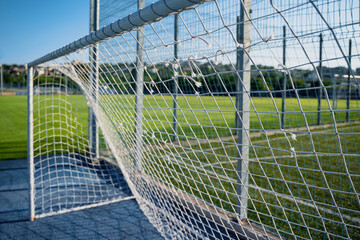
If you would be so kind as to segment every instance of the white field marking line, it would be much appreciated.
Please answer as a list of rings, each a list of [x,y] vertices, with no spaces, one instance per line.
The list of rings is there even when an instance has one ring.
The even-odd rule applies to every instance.
[[[267,139],[255,141],[250,143],[249,146],[250,147],[255,145],[253,144],[265,142],[271,142],[272,141],[282,139],[287,137],[283,136],[280,136],[282,137],[272,138],[274,139],[269,139],[269,141]],[[229,145],[225,146],[223,146],[211,148],[211,150],[215,150],[224,149],[232,147],[236,147],[236,144],[231,144],[225,143]],[[197,152],[192,149],[191,149],[184,151],[179,155],[181,155],[189,153]],[[206,153],[213,153],[213,151],[209,151]],[[305,135],[307,134],[302,134],[300,135],[296,135],[299,136]],[[196,151],[200,151],[202,150],[198,150]]]
[[[159,149],[164,150],[171,148],[186,146],[190,147],[195,145],[199,145],[203,143],[207,143],[231,140],[237,136],[230,136],[219,139],[213,139],[192,141],[189,145],[187,141],[180,141],[178,146],[173,143],[169,142],[168,144],[160,145],[149,145],[144,148],[145,151],[150,151]],[[309,129],[311,130],[318,129],[327,128],[332,126],[332,124],[327,124],[319,126],[310,126]],[[286,133],[290,133],[294,131],[300,131],[307,130],[307,127],[302,127],[300,128],[296,128],[286,129]],[[277,133],[284,133],[284,130],[278,130],[274,131],[270,130],[266,133],[268,137]],[[213,148],[211,149],[214,150],[223,149],[236,146],[233,144],[231,145]],[[250,133],[250,137],[258,137],[265,133],[263,132],[259,132],[255,133]],[[178,154],[181,155],[189,153],[193,153],[195,151],[192,149],[190,149]],[[287,137],[282,135],[281,137],[274,138],[268,140],[271,141],[282,139]],[[253,143],[267,142],[267,138],[263,140],[255,141]],[[349,125],[349,123],[340,123],[336,125],[339,126]],[[306,133],[299,134],[296,136],[302,136],[310,134],[307,131]],[[352,128],[354,126],[349,126],[342,129]],[[324,130],[324,132],[333,131],[330,129]],[[355,121],[354,124],[360,123],[360,121]],[[160,156],[161,157],[165,157],[167,154]],[[169,154],[173,154],[172,152]]]
[[[228,148],[232,147],[236,147],[236,144],[232,143],[231,144],[227,143],[224,143],[228,145],[227,146],[223,146],[210,148],[212,150],[216,150]],[[194,149],[190,149],[183,151],[178,155],[181,155],[188,154],[188,153],[203,152],[199,149],[194,151]],[[250,145],[251,147],[255,143],[267,142],[266,138],[265,140],[261,140],[252,142]],[[277,140],[285,138],[285,136],[280,136],[282,137],[272,138],[274,139],[269,139],[269,141]],[[213,151],[205,151],[208,153],[213,153]],[[195,144],[193,145],[189,145],[192,146],[197,145]],[[296,136],[300,136],[302,135],[298,135]],[[166,148],[162,149],[165,150]],[[177,147],[176,145],[175,147]]]
[[[192,153],[197,152],[192,149],[188,149],[190,150],[183,151],[182,153],[175,154],[172,152],[160,156],[158,157],[165,158],[169,155],[176,156],[181,156],[188,153]],[[197,167],[209,167],[219,165],[225,163],[223,162],[216,162],[214,163],[209,163],[205,164],[199,163],[201,164]],[[273,159],[272,155],[267,157],[257,158],[248,159],[253,161],[262,160]],[[236,147],[233,145],[228,145],[228,146],[212,148],[212,150],[224,149],[227,148],[232,147]],[[269,142],[273,141],[286,138],[286,136],[280,136],[269,140]],[[302,154],[304,155],[297,154],[297,157],[310,157],[314,155],[315,154]],[[292,156],[290,155],[283,155],[281,156],[277,156],[276,159],[285,158],[289,158]],[[268,142],[268,139],[263,139],[265,140],[254,141],[253,143]],[[174,157],[175,162],[179,164],[187,164],[182,161],[181,162],[177,160]],[[310,134],[308,133],[303,133],[301,134],[296,135],[298,136],[302,136]],[[233,160],[228,162],[232,163],[236,163],[238,161],[236,160]],[[323,131],[325,132],[333,131],[330,129],[327,129]],[[350,127],[342,128],[345,129],[352,128],[352,126],[348,126]],[[200,152],[202,150],[196,150]],[[273,133],[269,134],[272,135]],[[165,150],[166,148],[162,149]],[[210,153],[212,152],[207,152]]]
[[[286,138],[286,136],[279,136],[281,137],[271,138],[270,137],[269,141],[267,139],[255,141],[251,142],[252,143],[248,146],[254,146],[254,144],[259,143],[265,142],[269,142],[282,139]],[[212,151],[207,151],[207,153],[213,153],[213,150],[217,150],[224,149],[232,147],[236,147],[236,144],[231,144],[225,143],[229,145],[225,146],[223,146],[210,148],[211,150]],[[182,155],[192,153],[199,152],[202,150],[197,150],[190,149],[183,151],[178,155]],[[303,133],[296,135],[297,137],[302,136],[309,135],[309,133]],[[333,130],[330,129],[327,129],[322,132],[328,132]],[[261,159],[265,160],[266,158],[271,159],[267,157],[264,158],[258,158],[259,160]],[[347,128],[342,128],[344,129],[353,128],[351,127],[345,127]],[[269,134],[271,135],[275,134],[273,133]],[[312,155],[314,155],[313,153]],[[303,156],[305,156],[304,154]],[[310,154],[309,156],[311,156]]]
[[[156,149],[160,147],[163,149],[168,148],[175,147],[190,146],[197,145],[205,143],[218,142],[224,142],[229,140],[233,140],[234,137],[237,138],[237,136],[228,136],[219,139],[217,138],[213,139],[193,140],[189,145],[187,141],[182,141],[174,142],[178,144],[176,146],[174,143],[170,143],[165,145],[159,146],[160,145],[154,146],[148,146],[148,150]],[[253,133],[255,132],[250,133],[250,137],[260,137],[264,132],[265,131],[267,136],[270,136],[279,133],[284,133],[284,132],[288,133],[307,130],[308,127],[310,131],[311,130],[315,130],[318,129],[329,128],[333,126],[333,124],[327,124],[323,125],[318,125],[305,127],[293,128],[286,129],[280,130],[271,129],[257,132]],[[349,123],[337,123],[337,127],[343,126],[345,125],[349,125]],[[353,124],[360,124],[360,121],[353,121],[355,122],[350,122]],[[331,131],[331,129],[327,129],[323,131]],[[354,126],[348,126],[350,127],[346,127],[346,128],[350,128]],[[309,134],[307,132],[303,134]]]
[[[217,162],[205,164],[201,165],[205,167],[215,166],[219,164],[233,163],[237,163],[238,160],[231,160],[233,161],[225,162]],[[250,158],[249,161],[266,160],[270,159],[274,159],[274,157],[272,156],[267,156],[269,157],[255,158]],[[309,157],[314,156],[314,154],[310,154],[298,155],[297,153],[296,157]],[[291,158],[291,155],[284,155],[280,156],[277,156],[276,159],[285,158]]]

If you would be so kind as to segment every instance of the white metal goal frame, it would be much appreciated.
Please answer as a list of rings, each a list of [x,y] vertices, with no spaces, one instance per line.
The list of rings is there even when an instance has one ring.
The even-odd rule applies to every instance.
[[[184,239],[192,238],[227,239],[239,238],[262,239],[294,238],[299,239],[318,238],[341,239],[360,237],[360,203],[359,199],[360,171],[359,73],[355,68],[359,65],[358,38],[360,34],[359,3],[350,0],[332,1],[288,1],[162,0],[147,6],[141,1],[140,10],[28,64],[28,150],[30,181],[30,219],[37,218],[129,199],[135,197],[145,214],[164,237]],[[105,157],[98,148],[97,131],[101,132],[106,150],[115,160]]]

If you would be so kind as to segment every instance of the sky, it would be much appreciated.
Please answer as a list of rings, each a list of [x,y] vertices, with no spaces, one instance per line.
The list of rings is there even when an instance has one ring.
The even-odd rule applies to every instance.
[[[0,63],[5,64],[23,64],[28,63],[44,55],[80,38],[89,33],[89,16],[90,0],[0,0]]]

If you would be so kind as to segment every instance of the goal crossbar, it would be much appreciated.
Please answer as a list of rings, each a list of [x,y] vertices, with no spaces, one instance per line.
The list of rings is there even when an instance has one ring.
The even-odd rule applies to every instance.
[[[184,0],[180,1],[176,0],[161,0],[150,5],[112,23],[67,45],[41,57],[29,63],[28,66],[31,67],[50,61],[89,46],[100,42],[107,39],[135,29],[153,21],[157,21],[169,15],[203,2],[205,0]]]

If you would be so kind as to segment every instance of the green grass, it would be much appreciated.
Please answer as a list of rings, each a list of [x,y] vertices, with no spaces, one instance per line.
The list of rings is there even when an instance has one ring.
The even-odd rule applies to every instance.
[[[226,127],[228,126],[233,128],[235,115],[233,109],[234,98],[232,103],[228,97],[201,97],[201,101],[197,98],[193,96],[179,96],[178,103],[180,111],[178,112],[179,130],[180,139],[185,139],[186,137],[203,138],[213,138],[219,136],[227,136],[231,134]],[[26,157],[27,148],[26,139],[26,96],[4,96],[0,98],[0,127],[1,131],[0,146],[0,159],[9,159]],[[156,137],[171,138],[163,133],[171,133],[172,117],[171,111],[168,107],[172,107],[172,101],[170,97],[166,96],[162,97],[158,96],[156,97],[146,96],[144,102],[144,129],[156,131]],[[276,114],[275,105],[280,111],[281,99],[275,99],[275,104],[268,98],[253,98],[252,111],[255,106],[258,115],[251,113],[251,128],[256,129],[260,128],[260,119],[265,129],[278,128],[279,124],[279,114]],[[312,112],[317,110],[317,99],[301,99],[301,103],[304,113],[300,113],[296,99],[287,99],[286,109],[290,112],[286,116],[286,123],[287,127],[300,127],[305,125],[305,118],[309,125],[315,125],[317,120],[316,113]],[[128,110],[122,112],[130,116],[134,116],[134,97],[125,96],[127,97],[112,97],[114,102],[122,102],[127,104]],[[329,112],[322,113],[322,124],[332,123],[332,119]],[[71,101],[77,102],[81,105],[85,105],[85,100],[80,96],[72,96]],[[345,112],[336,113],[336,122],[342,122],[345,120]],[[87,112],[83,107],[83,112],[79,113],[82,122],[87,123]],[[346,109],[346,104],[345,100],[338,100],[338,109]],[[129,132],[133,130],[134,120],[128,120],[127,124]],[[352,120],[359,119],[359,112],[355,112],[350,115]],[[328,111],[327,102],[323,99],[322,104],[323,111]],[[358,103],[352,100],[351,109],[359,109]],[[206,115],[203,109],[206,109],[208,114]],[[219,109],[224,113],[219,115]],[[215,132],[213,125],[218,129]],[[48,118],[53,116],[49,114]]]
[[[264,136],[253,138],[252,142],[255,147],[250,150],[250,160],[249,164],[250,174],[249,184],[289,196],[290,192],[295,197],[308,202],[316,201],[318,206],[322,207],[318,213],[314,207],[300,203],[281,197],[277,201],[274,194],[251,187],[249,189],[250,196],[248,213],[251,220],[267,225],[272,230],[279,229],[281,234],[289,238],[293,238],[292,234],[306,238],[322,239],[326,236],[323,232],[321,218],[325,216],[328,220],[324,222],[328,233],[347,237],[341,224],[335,224],[330,220],[341,222],[340,217],[336,214],[330,214],[322,209],[328,210],[338,213],[335,204],[342,209],[340,213],[359,219],[360,214],[345,209],[360,211],[360,207],[354,193],[349,177],[345,175],[345,162],[350,174],[358,175],[360,171],[359,157],[345,157],[321,155],[318,163],[315,159],[315,155],[310,152],[306,154],[300,154],[295,158],[285,151],[288,144],[283,134],[275,134],[266,142]],[[169,155],[169,151],[164,151],[148,153],[146,159],[151,159],[144,166],[153,166],[147,171],[158,173],[156,177],[230,212],[235,212],[237,171],[236,170],[237,151],[235,146],[229,142],[224,149],[220,143],[203,144],[191,146],[195,151],[186,152],[180,148],[173,149],[176,157],[171,159],[182,159],[177,161],[168,161],[165,156]],[[340,132],[344,134],[340,140],[347,153],[359,154],[359,148],[357,144],[360,140],[360,135],[351,135],[352,132],[360,133],[360,124],[351,124],[340,127]],[[337,139],[328,136],[327,142],[322,141],[323,137],[319,136],[314,139],[316,152],[321,152],[337,153]],[[294,148],[303,151],[313,148],[307,134],[297,135],[297,140],[292,142]],[[359,222],[344,219],[345,223],[357,226],[357,228],[349,227],[349,234],[354,239],[360,237]],[[351,180],[354,185],[356,192],[360,192],[360,179],[354,176]],[[307,227],[314,228],[308,233],[301,217],[303,217]],[[328,133],[333,129],[329,128],[318,131]],[[275,152],[276,158],[271,158],[271,151]],[[321,169],[325,174],[325,179],[320,171]],[[333,190],[333,198],[329,189]],[[156,158],[157,164],[153,164]],[[283,177],[279,176],[281,171]]]
[[[219,136],[229,136],[231,133],[229,128],[235,128],[235,115],[234,111],[235,97],[230,101],[229,97],[214,97],[204,96],[200,98],[193,96],[178,96],[178,119],[179,125],[178,132],[180,139],[191,138],[213,138]],[[170,137],[163,133],[172,133],[172,99],[168,96],[146,96],[144,99],[144,129],[161,133],[163,138]],[[280,124],[279,113],[275,110],[281,111],[281,99],[277,98],[272,102],[270,98],[253,98],[251,105],[251,112],[250,120],[252,129],[278,129]],[[286,115],[286,128],[303,127],[306,120],[308,125],[316,125],[317,121],[317,99],[303,99],[301,101],[302,108],[300,111],[299,105],[296,99],[286,99],[286,108],[288,112]],[[133,107],[135,102],[133,97],[125,96],[121,97],[114,97],[113,102],[121,102],[129,108],[121,112],[130,116],[134,115]],[[326,100],[322,100],[322,109],[321,124],[329,124],[333,122]],[[335,114],[336,123],[344,122],[346,113],[343,111]],[[346,109],[346,100],[339,100],[337,109],[342,110]],[[134,120],[128,120],[124,118],[120,121],[127,121],[129,128],[129,132],[133,130]],[[358,111],[351,113],[351,120],[358,120],[360,116]],[[356,101],[351,101],[350,109],[359,109],[360,107]],[[255,109],[258,114],[253,113]]]
[[[27,157],[27,109],[26,96],[0,96],[0,160],[22,158]],[[34,149],[40,144],[51,141],[62,142],[69,141],[74,143],[79,140],[82,146],[87,146],[86,139],[85,139],[87,131],[83,126],[87,123],[87,108],[83,108],[86,103],[82,96],[72,96],[70,102],[74,104],[74,106],[81,106],[81,109],[73,109],[73,112],[66,112],[66,114],[60,114],[48,108],[46,114],[44,108],[40,111],[36,111],[37,102],[34,102],[34,132],[38,132],[40,128],[45,128],[45,126],[37,126],[38,119],[44,122],[47,122],[47,126],[50,130],[41,134],[41,137],[47,136],[52,136],[48,139],[44,138],[39,142],[35,144]],[[60,104],[65,107],[64,101],[52,100],[44,96],[40,97],[41,104],[54,105]],[[60,126],[61,123],[70,119],[74,120],[75,118],[79,118],[69,124],[72,129],[69,135],[67,130],[66,132],[67,126]],[[47,148],[47,150],[55,149],[61,147],[58,143]],[[62,115],[61,121],[59,121],[61,115]],[[61,111],[65,111],[64,107]],[[54,136],[59,136],[55,138]],[[61,141],[56,141],[61,139]]]
[[[351,122],[345,125],[345,111],[336,112],[334,116],[338,125],[339,139],[329,124],[333,123],[333,117],[330,113],[327,101],[322,100],[322,111],[321,124],[318,129],[310,131],[318,133],[311,136],[303,128],[295,141],[287,133],[288,139],[281,133],[272,134],[267,142],[265,135],[255,135],[251,138],[250,159],[249,165],[250,173],[249,183],[267,190],[273,189],[276,193],[288,195],[307,200],[334,212],[338,211],[334,206],[333,197],[343,213],[360,219],[359,215],[346,209],[360,210],[354,191],[350,183],[353,182],[356,192],[360,192],[359,164],[360,143],[359,106],[357,101],[351,101]],[[225,138],[233,134],[235,115],[233,110],[236,98],[204,96],[200,98],[193,96],[179,96],[178,101],[179,140],[190,143],[197,139],[209,139],[222,138],[222,142],[203,143],[186,146],[146,152],[144,160],[145,171],[157,178],[231,212],[235,212],[236,194],[236,164],[238,153],[233,141]],[[36,101],[50,107],[34,112],[35,132],[50,129],[36,136],[35,148],[46,143],[57,142],[48,146],[41,152],[56,153],[57,149],[68,149],[68,151],[82,151],[87,149],[87,107],[83,96],[72,96],[67,99],[63,95],[52,99],[47,96],[40,96]],[[306,238],[310,237],[321,239],[325,237],[320,215],[341,223],[338,215],[329,213],[320,209],[318,214],[315,208],[281,197],[276,198],[275,194],[249,187],[250,196],[248,213],[251,220],[264,224],[271,230],[278,229],[282,235],[292,238],[292,234]],[[26,97],[22,96],[0,97],[0,126],[2,138],[0,140],[0,159],[26,157]],[[157,145],[165,141],[170,141],[172,132],[172,99],[168,96],[144,96],[144,128],[147,132],[144,139],[147,145]],[[250,121],[253,135],[262,129],[279,129],[279,115],[281,99],[259,98],[252,98]],[[117,126],[121,123],[130,143],[133,139],[135,98],[131,96],[105,96],[107,100],[103,105],[113,120],[112,124]],[[302,128],[307,124],[313,127],[317,122],[317,99],[300,99],[302,110],[296,99],[286,99],[286,128]],[[346,237],[343,227],[326,220],[326,232]],[[349,228],[351,236],[355,238],[360,236],[358,223],[344,219],[345,223],[357,226]],[[338,100],[337,110],[346,110],[346,100]],[[294,147],[297,152],[297,157],[291,157],[290,147]],[[37,126],[39,119],[48,125]],[[340,150],[349,155],[340,158]],[[169,151],[172,158],[179,161],[168,161]],[[64,143],[78,146],[73,149]],[[307,227],[313,228],[310,233],[306,231]],[[348,175],[346,171],[352,174],[351,182]],[[60,109],[52,106],[64,106]],[[151,137],[154,132],[156,139]]]
[[[0,96],[0,160],[4,159],[23,158],[27,156],[27,128],[26,123],[27,123],[26,100],[26,96]]]

